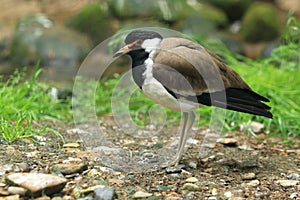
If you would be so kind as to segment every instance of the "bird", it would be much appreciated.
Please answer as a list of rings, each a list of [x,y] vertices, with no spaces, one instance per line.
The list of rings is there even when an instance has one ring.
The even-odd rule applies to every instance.
[[[132,78],[143,94],[162,106],[178,112],[182,112],[182,126],[180,130],[180,137],[177,151],[174,160],[174,165],[178,164],[184,151],[184,147],[187,140],[188,135],[195,120],[195,115],[194,110],[202,106],[211,106],[270,118],[274,117],[270,111],[271,107],[263,102],[269,102],[269,99],[253,91],[248,84],[217,55],[200,44],[188,39],[179,37],[164,37],[159,33],[155,31],[142,29],[136,29],[127,34],[125,40],[125,46],[114,53],[112,57],[118,57],[126,54],[130,56],[132,61]]]

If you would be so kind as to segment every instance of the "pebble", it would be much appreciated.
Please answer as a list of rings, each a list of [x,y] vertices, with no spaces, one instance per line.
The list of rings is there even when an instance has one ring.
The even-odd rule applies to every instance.
[[[87,164],[83,163],[60,163],[62,164],[57,164],[53,166],[53,170],[55,171],[59,171],[61,173],[65,175],[76,174],[74,173],[79,173],[83,172],[83,171],[88,169],[88,168]]]
[[[260,184],[259,180],[253,180],[249,182],[246,184],[249,186],[255,187],[259,185]]]
[[[195,184],[191,183],[186,183],[182,186],[182,190],[194,191],[198,191],[199,190],[199,186]]]
[[[264,126],[264,124],[257,122],[254,121],[249,123],[244,123],[240,125],[240,130],[243,131],[246,129],[244,128],[249,128],[255,133],[259,133],[263,132]]]
[[[94,197],[90,196],[85,197],[76,199],[77,200],[94,200]]]
[[[243,174],[242,177],[243,180],[250,180],[255,179],[256,176],[255,173],[251,172],[249,173]]]
[[[198,182],[198,179],[195,177],[189,177],[191,178],[187,178],[185,181],[185,182],[194,183]]]
[[[11,196],[1,197],[0,196],[0,200],[20,200],[20,199],[19,195],[9,195]]]
[[[295,186],[300,182],[297,180],[279,180],[275,182],[283,187],[288,187]]]
[[[292,173],[288,175],[287,178],[291,180],[299,180],[300,182],[300,175],[296,173]]]
[[[290,199],[297,199],[295,198],[300,197],[300,193],[295,192],[290,195]]]
[[[150,193],[145,192],[141,191],[138,191],[132,195],[132,198],[137,199],[142,198],[146,198],[152,196],[152,194]]]
[[[65,196],[64,195],[62,199],[65,200],[74,200],[74,198],[72,196],[66,195]]]
[[[5,189],[0,187],[0,196],[8,196],[10,193],[6,190]]]
[[[184,165],[178,165],[176,166],[167,167],[166,169],[166,173],[170,173],[168,174],[173,173],[181,173],[183,168],[184,168]]]
[[[66,179],[55,175],[46,174],[38,173],[12,173],[14,174],[9,174],[6,178],[7,183],[11,185],[17,185],[22,187],[26,189],[32,194],[29,195],[34,196],[39,196],[43,193],[49,195],[56,193],[62,190],[64,187],[67,181]]]
[[[105,186],[103,185],[97,185],[84,189],[74,188],[72,194],[73,192],[73,195],[76,199],[84,197],[88,195],[93,192],[94,192],[95,189],[100,188],[105,188]]]
[[[50,200],[63,200],[62,197],[56,196],[57,197],[54,197]]]
[[[94,190],[95,196],[95,200],[112,200],[114,196],[115,192],[113,188],[97,188]]]
[[[224,197],[229,199],[229,197],[230,199],[233,195],[231,191],[227,191],[224,193]]]
[[[25,196],[25,195],[27,191],[25,188],[13,186],[9,186],[11,187],[8,187],[7,191],[11,194],[17,194],[21,196]]]
[[[237,146],[238,141],[236,140],[238,139],[232,138],[220,138],[217,140],[217,144],[218,143],[228,146]]]
[[[217,197],[208,197],[208,200],[217,200]]]
[[[193,161],[191,161],[187,163],[187,166],[193,169],[197,169],[197,162]]]
[[[63,148],[76,148],[80,147],[80,144],[78,143],[67,143],[63,145]]]
[[[48,196],[44,196],[40,197],[34,199],[36,200],[50,200],[52,199]]]

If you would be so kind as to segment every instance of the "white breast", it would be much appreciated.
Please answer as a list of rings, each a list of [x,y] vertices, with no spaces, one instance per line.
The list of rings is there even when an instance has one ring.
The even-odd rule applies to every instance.
[[[146,70],[143,74],[144,78],[145,78],[142,87],[143,94],[150,98],[157,103],[172,110],[177,111],[185,111],[185,112],[193,110],[197,108],[197,104],[188,101],[180,100],[179,100],[175,98],[170,94],[168,92],[164,87],[158,80],[153,77],[152,68],[153,70],[153,63],[152,56],[154,55],[154,51],[153,50],[150,54],[149,58],[145,61],[146,66]]]

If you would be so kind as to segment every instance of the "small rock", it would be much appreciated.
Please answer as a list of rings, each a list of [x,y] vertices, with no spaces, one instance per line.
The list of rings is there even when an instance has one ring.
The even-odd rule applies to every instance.
[[[228,199],[232,197],[233,195],[231,191],[227,191],[224,193],[224,197],[228,198]]]
[[[115,191],[114,190],[113,188],[96,188],[94,191],[95,195],[95,199],[98,200],[112,200],[114,196]]]
[[[83,171],[88,169],[88,168],[87,164],[83,163],[63,163],[61,164],[56,164],[53,168],[54,171],[58,171],[65,175],[76,174],[74,173],[79,173],[83,172]]]
[[[100,177],[101,175],[100,171],[99,173],[98,170],[94,169],[92,169],[88,171],[87,176],[90,177]]]
[[[168,174],[173,173],[181,173],[182,171],[182,167],[183,169],[184,165],[179,165],[175,166],[171,166],[166,168],[166,173],[170,173]]]
[[[208,200],[217,200],[217,198],[215,197],[208,197]]]
[[[259,185],[260,184],[259,180],[253,180],[249,182],[246,184],[249,186],[255,187]]]
[[[66,195],[65,196],[64,195],[62,199],[65,200],[74,200],[74,198],[72,196]]]
[[[80,144],[78,143],[67,143],[63,145],[63,148],[76,148],[80,147]]]
[[[299,182],[298,180],[279,180],[275,182],[283,187],[289,187],[297,185]]]
[[[99,188],[103,188],[106,186],[102,185],[97,185],[84,189],[74,188],[72,194],[73,192],[73,195],[76,199],[84,197],[91,194],[93,192],[94,192],[95,189]]]
[[[244,123],[240,125],[240,130],[243,131],[248,128],[249,128],[255,133],[260,133],[262,132],[264,128],[264,124],[257,122],[251,122],[249,123]]]
[[[11,196],[2,197],[4,198],[0,197],[0,200],[20,200],[20,199],[19,195],[9,195]]]
[[[5,189],[0,187],[0,196],[8,196],[10,193],[6,190]]]
[[[21,196],[25,196],[25,195],[27,191],[27,190],[21,187],[11,186],[9,187],[8,187],[7,191],[11,194],[17,194]]]
[[[40,197],[34,199],[36,200],[51,200],[51,198],[47,196],[44,196]]]
[[[57,197],[54,197],[50,200],[63,200],[63,198],[59,196],[55,196]]]
[[[199,186],[195,185],[197,184],[190,183],[186,183],[182,186],[182,190],[194,191],[198,191],[199,190]]]
[[[76,199],[77,200],[94,200],[94,197],[90,196],[85,197]]]
[[[259,199],[263,199],[265,195],[264,194],[263,192],[256,191],[255,194],[255,198]]]
[[[216,195],[218,194],[218,190],[216,188],[212,188],[211,193],[211,194],[215,196]]]
[[[243,180],[250,180],[255,179],[256,176],[255,173],[250,172],[250,173],[243,174],[242,177]]]
[[[220,138],[217,140],[217,144],[218,143],[228,146],[237,146],[238,141],[236,140],[238,139],[232,138]]]
[[[29,190],[31,196],[40,196],[42,192],[45,194],[50,195],[58,192],[62,190],[64,187],[67,181],[63,178],[58,176],[48,174],[34,173],[12,173],[14,174],[9,174],[6,178],[6,182],[11,185],[18,185],[28,190]]]
[[[300,193],[295,192],[291,194],[290,197],[292,199],[297,199],[295,198],[300,197]]]
[[[189,177],[191,178],[187,178],[185,181],[185,182],[194,183],[198,182],[198,179],[195,177]]]
[[[296,173],[291,173],[293,174],[289,174],[287,177],[288,179],[293,180],[299,180],[300,182],[300,175]]]
[[[132,198],[137,199],[142,198],[146,198],[152,196],[152,194],[150,193],[145,192],[141,191],[138,191],[134,194],[133,194]]]
[[[191,162],[187,162],[187,166],[193,169],[196,169],[197,167],[197,162],[193,161],[189,161]]]

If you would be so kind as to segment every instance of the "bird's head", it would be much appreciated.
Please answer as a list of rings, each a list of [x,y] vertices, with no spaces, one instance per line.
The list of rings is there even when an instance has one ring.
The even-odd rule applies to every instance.
[[[125,43],[126,45],[115,53],[112,57],[116,57],[125,54],[129,54],[129,55],[135,50],[140,50],[142,49],[147,52],[150,52],[158,47],[163,37],[158,33],[153,31],[136,30],[131,32],[126,36]]]

